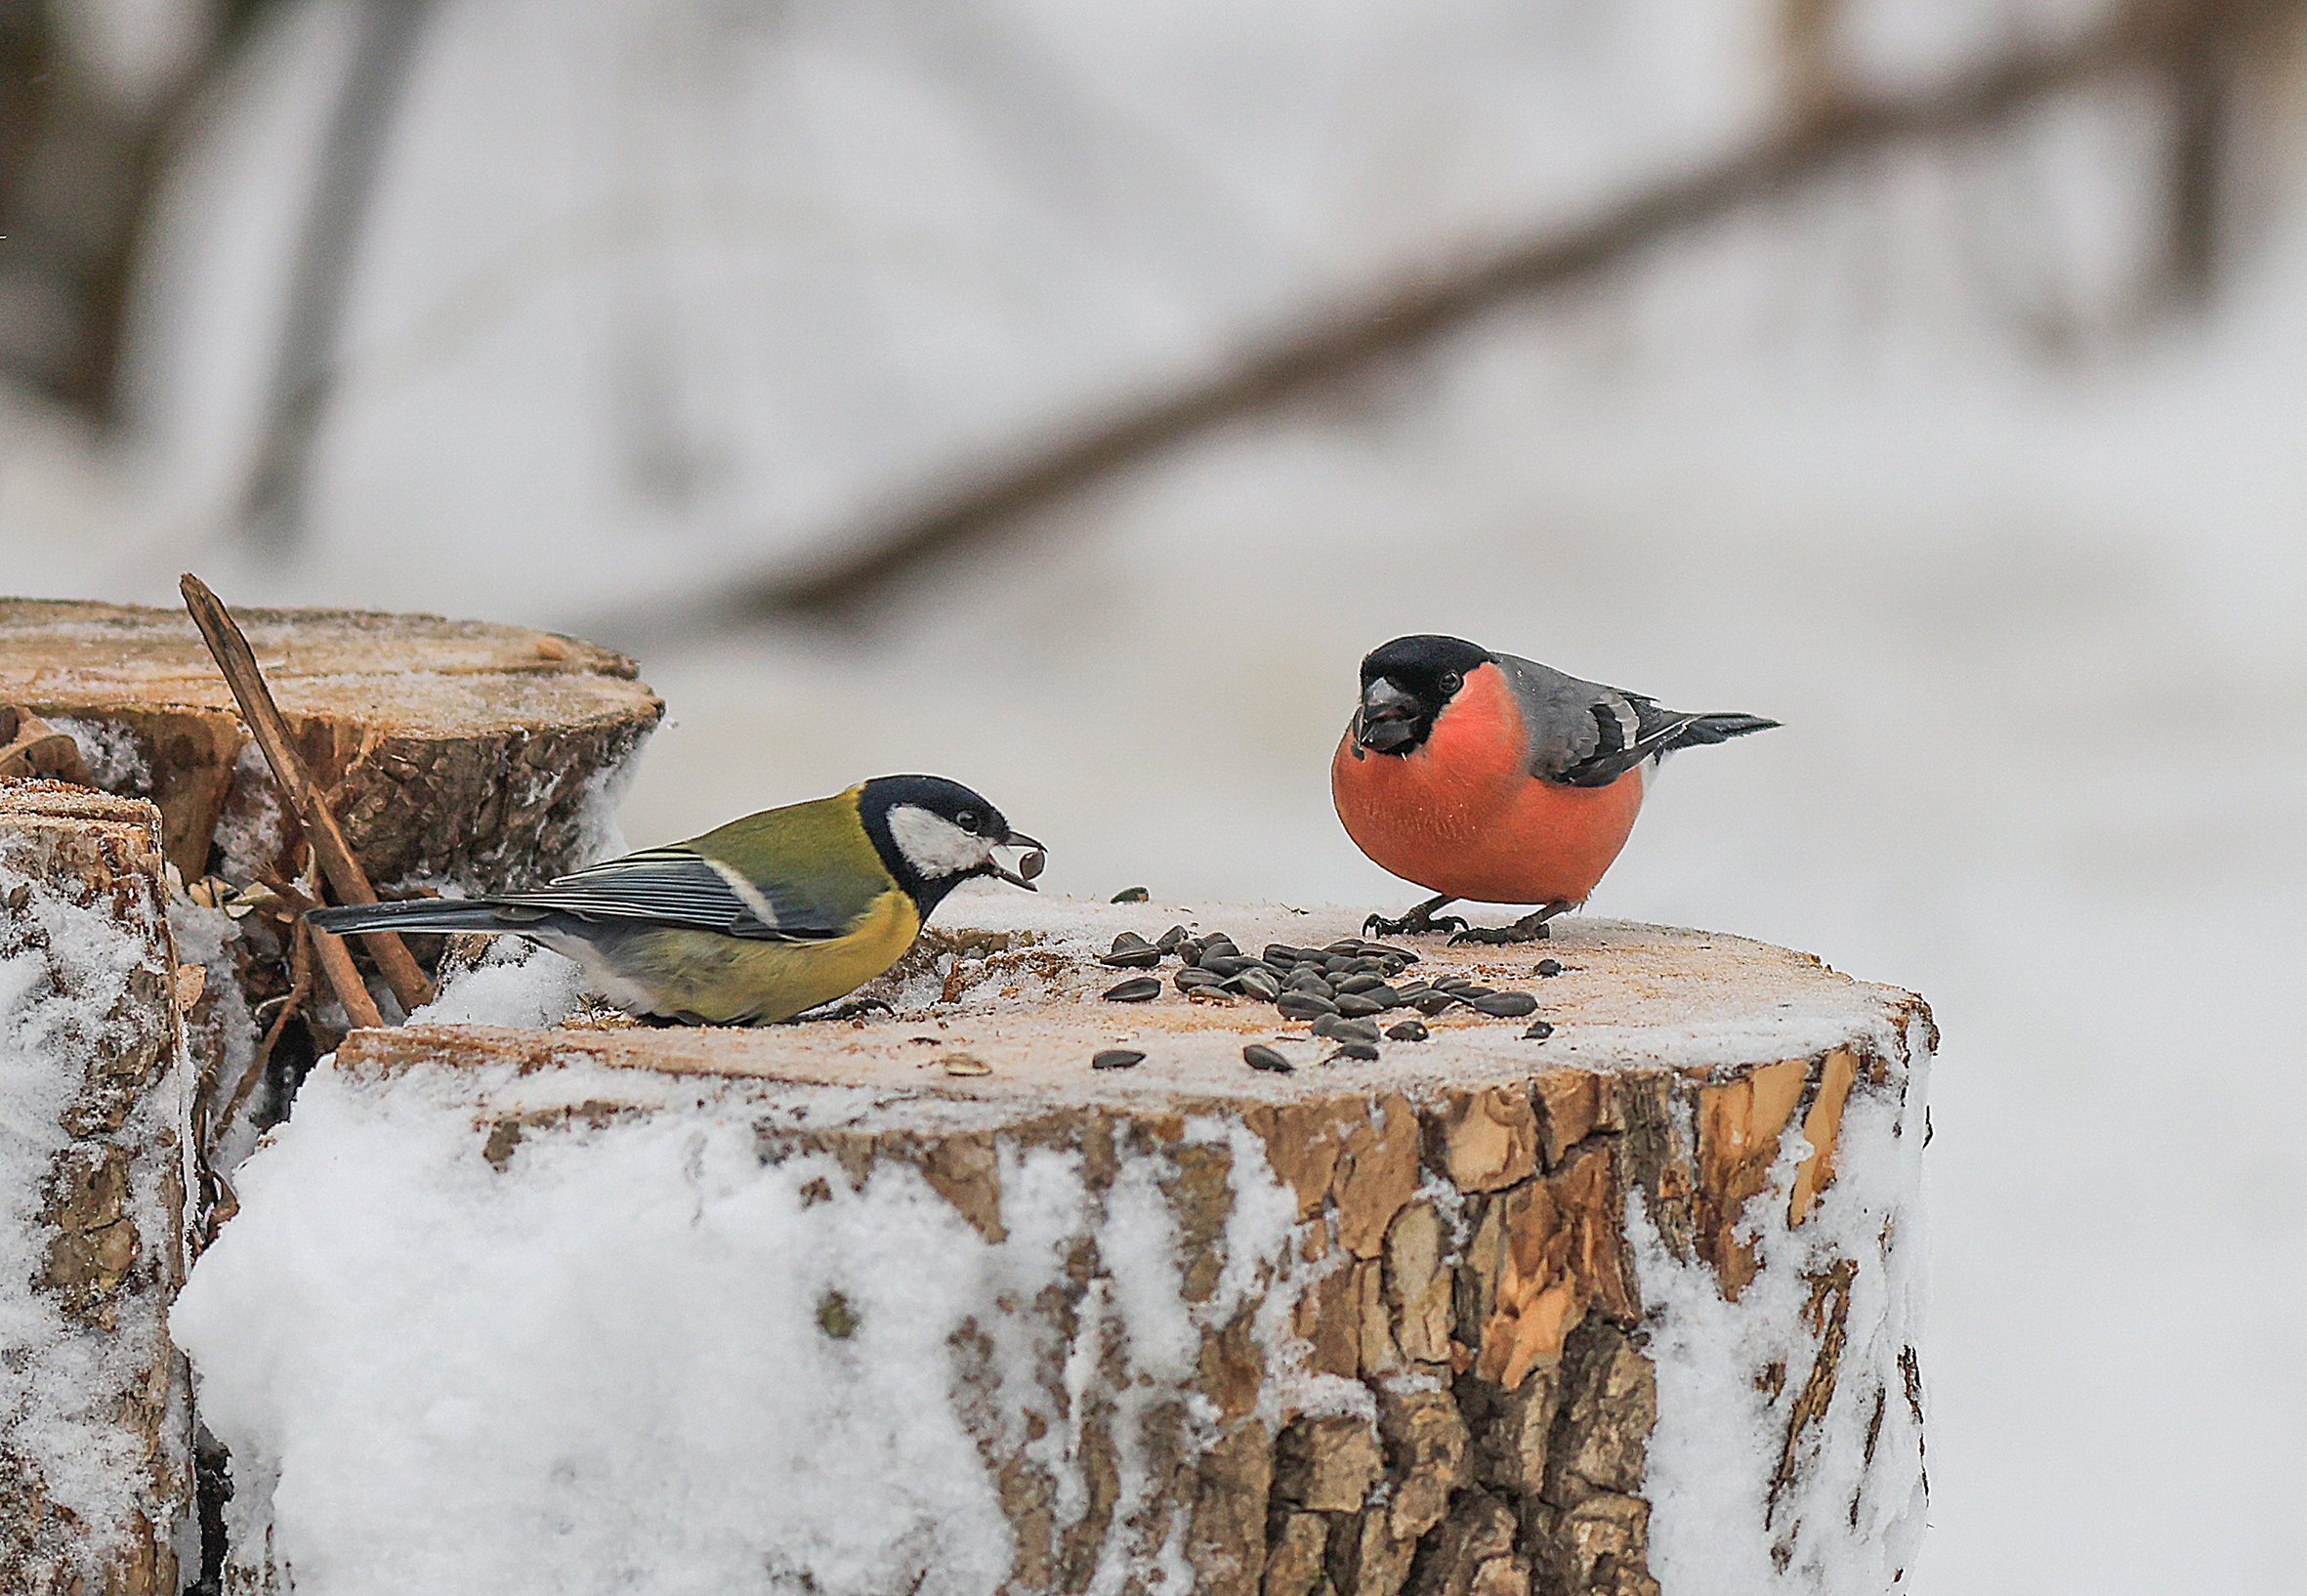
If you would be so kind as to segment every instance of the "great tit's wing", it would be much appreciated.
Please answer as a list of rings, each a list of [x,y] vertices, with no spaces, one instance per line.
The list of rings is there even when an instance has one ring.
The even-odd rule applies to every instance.
[[[1517,697],[1529,740],[1529,770],[1543,779],[1577,786],[1606,786],[1645,761],[1681,747],[1708,743],[1774,727],[1780,723],[1748,715],[1685,713],[1663,709],[1649,697],[1579,679],[1511,654],[1496,654],[1497,663]]]
[[[746,939],[771,941],[824,940],[844,934],[856,917],[856,910],[826,901],[802,886],[752,883],[735,870],[686,848],[667,847],[627,855],[556,879],[541,889],[499,897],[497,903],[568,912],[593,918],[618,919],[695,928]]]

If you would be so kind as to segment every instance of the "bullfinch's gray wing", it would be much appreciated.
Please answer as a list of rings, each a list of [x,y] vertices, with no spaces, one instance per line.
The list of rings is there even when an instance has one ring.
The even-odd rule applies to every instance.
[[[1710,743],[1778,726],[1778,722],[1741,714],[1695,714],[1663,710],[1650,698],[1573,677],[1536,662],[1499,653],[1495,658],[1517,698],[1529,740],[1529,769],[1539,778],[1574,786],[1606,786],[1644,761],[1683,747]]]
[[[813,941],[837,937],[847,930],[864,906],[840,903],[802,885],[763,885],[687,848],[648,849],[558,878],[539,890],[473,900],[417,900],[317,910],[310,918],[322,929],[341,934],[372,929],[423,932],[520,930],[566,913],[590,920],[692,928],[759,941]]]

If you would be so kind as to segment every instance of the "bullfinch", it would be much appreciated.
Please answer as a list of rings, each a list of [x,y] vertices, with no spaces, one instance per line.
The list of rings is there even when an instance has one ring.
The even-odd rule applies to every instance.
[[[957,883],[986,875],[1030,889],[1044,858],[1041,844],[1011,829],[1001,813],[977,792],[944,777],[905,775],[874,778],[835,795],[754,814],[685,842],[648,850],[590,866],[532,891],[463,900],[426,899],[311,910],[311,923],[337,935],[367,931],[510,933],[575,958],[605,996],[634,1015],[677,1023],[757,1025],[782,1020],[845,995],[890,967],[912,945],[925,920]],[[1002,847],[1030,850],[1012,870],[994,858]]]
[[[1372,915],[1364,930],[1384,935],[1455,929],[1453,940],[1496,944],[1544,938],[1549,918],[1583,903],[1623,846],[1641,805],[1650,769],[1665,753],[1776,727],[1778,722],[1743,714],[1691,714],[1663,710],[1647,697],[1572,677],[1534,662],[1444,635],[1396,638],[1368,654],[1361,666],[1361,700],[1331,762],[1333,800],[1346,831],[1366,856],[1388,871],[1439,894],[1395,921]],[[1434,910],[1458,900],[1543,905],[1509,927],[1470,929],[1460,916],[1434,917]]]

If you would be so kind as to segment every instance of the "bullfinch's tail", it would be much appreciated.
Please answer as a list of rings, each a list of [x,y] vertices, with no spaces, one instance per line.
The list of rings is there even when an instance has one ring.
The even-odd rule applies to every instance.
[[[336,906],[311,910],[305,918],[316,928],[338,935],[384,930],[411,933],[439,933],[518,931],[543,917],[539,910],[480,900],[416,899],[406,901]]]
[[[1782,723],[1761,717],[1740,714],[1706,714],[1693,717],[1674,732],[1664,746],[1664,752],[1684,747],[1719,743],[1734,737],[1779,727]]]

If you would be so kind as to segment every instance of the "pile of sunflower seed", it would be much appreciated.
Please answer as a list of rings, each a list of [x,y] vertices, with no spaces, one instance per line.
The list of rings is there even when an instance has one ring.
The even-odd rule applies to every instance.
[[[1451,975],[1431,981],[1403,979],[1419,955],[1401,947],[1350,937],[1318,948],[1272,944],[1256,956],[1247,955],[1224,933],[1195,938],[1184,926],[1175,926],[1152,943],[1130,931],[1119,934],[1101,962],[1116,969],[1153,969],[1174,955],[1181,963],[1172,980],[1179,992],[1212,1001],[1247,997],[1273,1004],[1284,1019],[1310,1022],[1315,1035],[1335,1041],[1337,1049],[1322,1062],[1376,1060],[1380,1015],[1405,1008],[1429,1019],[1458,1005],[1498,1019],[1531,1015],[1538,1002],[1530,992],[1498,989]],[[1157,976],[1140,976],[1121,982],[1102,994],[1110,1002],[1140,1002],[1158,995],[1162,983]],[[1390,1041],[1423,1041],[1431,1034],[1420,1019],[1406,1018],[1381,1032]],[[1243,1052],[1251,1068],[1286,1071],[1290,1067],[1272,1048],[1254,1044]],[[1543,1040],[1553,1028],[1539,1020],[1524,1034]]]

